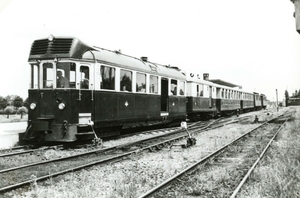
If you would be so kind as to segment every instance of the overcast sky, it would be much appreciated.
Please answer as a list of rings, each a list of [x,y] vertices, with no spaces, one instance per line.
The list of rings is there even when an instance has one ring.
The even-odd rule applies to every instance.
[[[210,73],[210,79],[220,79],[243,86],[246,90],[265,93],[269,99],[276,100],[276,89],[278,89],[279,100],[283,99],[285,88],[291,93],[300,89],[300,36],[295,29],[295,21],[293,17],[294,8],[292,3],[288,0],[253,0],[249,1],[233,0],[218,0],[210,1],[199,0],[171,1],[157,0],[87,0],[83,1],[65,0],[0,0],[0,55],[1,59],[0,96],[6,96],[10,94],[19,95],[25,99],[28,95],[29,79],[29,66],[27,62],[31,45],[34,39],[47,38],[51,33],[55,36],[71,36],[76,37],[88,44],[112,50],[121,49],[122,53],[137,57],[148,56],[148,60],[153,62],[180,67],[185,70],[192,70],[196,73]]]

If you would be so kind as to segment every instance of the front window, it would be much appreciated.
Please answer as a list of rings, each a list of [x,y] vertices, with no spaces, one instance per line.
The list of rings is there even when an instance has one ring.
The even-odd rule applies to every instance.
[[[76,76],[75,67],[76,69],[75,63],[65,62],[60,62],[62,63],[57,63],[56,67],[56,71],[54,71],[54,64],[52,63],[43,63],[42,66],[42,88],[75,88]],[[38,86],[37,80],[38,78],[35,74],[33,75],[32,84],[33,88],[37,88]],[[33,66],[33,71],[34,73],[38,73],[38,68],[35,68],[35,66]],[[56,87],[54,87],[54,84],[56,84]]]
[[[64,62],[61,62],[57,63],[57,69],[56,73],[57,77],[56,87],[59,88],[75,88],[76,80],[76,67],[75,63]]]
[[[44,63],[43,66],[42,80],[43,84],[43,88],[53,88],[53,87],[54,81],[53,83],[54,77],[54,73],[53,64],[51,63]]]

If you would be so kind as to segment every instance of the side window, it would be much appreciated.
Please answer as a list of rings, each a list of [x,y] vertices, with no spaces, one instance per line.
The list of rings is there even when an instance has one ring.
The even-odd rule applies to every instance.
[[[150,75],[150,86],[149,84],[150,89],[150,93],[153,93],[158,94],[158,77],[156,76]]]
[[[177,80],[171,79],[171,90],[170,88],[171,92],[170,94],[173,95],[177,95]]]
[[[138,73],[136,73],[136,92],[145,93],[146,93],[146,74]]]
[[[115,90],[115,68],[113,68],[105,66],[101,66],[100,70],[101,75],[101,79],[102,79],[100,83],[101,83],[100,86],[101,89]]]
[[[120,90],[123,91],[127,91],[131,92],[132,90],[132,72],[126,70],[122,70],[121,68],[120,73]]]
[[[200,97],[201,95],[203,98],[203,94],[204,86],[205,85],[201,84],[199,86]]]
[[[38,89],[39,88],[38,84],[39,86],[38,75],[39,77],[39,72],[38,65],[32,65],[31,72],[31,81],[30,88],[34,89]]]
[[[185,93],[185,82],[183,81],[179,81],[179,95],[184,95]]]
[[[80,88],[83,89],[89,89],[89,79],[90,75],[89,68],[88,66],[80,66]]]

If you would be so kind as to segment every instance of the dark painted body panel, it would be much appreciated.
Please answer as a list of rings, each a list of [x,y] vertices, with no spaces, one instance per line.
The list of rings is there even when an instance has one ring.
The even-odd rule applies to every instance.
[[[198,97],[187,97],[187,111],[188,113],[205,112],[211,112],[218,111],[218,108],[217,103],[218,105],[217,99],[208,98]],[[211,109],[210,107],[211,105]]]
[[[220,110],[223,111],[230,111],[237,110],[241,109],[241,105],[240,100],[234,99],[221,99],[221,105]]]

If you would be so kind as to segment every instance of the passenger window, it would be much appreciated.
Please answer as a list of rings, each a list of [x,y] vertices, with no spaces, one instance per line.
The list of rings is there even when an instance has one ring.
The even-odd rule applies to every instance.
[[[185,93],[185,82],[181,81],[179,81],[179,95],[184,95]]]
[[[199,86],[200,90],[199,88],[200,93],[200,97],[201,95],[203,98],[203,93],[204,87],[203,86],[205,85],[201,84]]]
[[[170,95],[177,95],[177,80],[171,79],[171,91]]]
[[[146,93],[146,74],[138,73],[136,75],[136,92],[145,93]]]
[[[153,93],[158,94],[158,78],[159,77],[150,75],[150,86],[149,84],[150,89],[150,93]]]
[[[131,92],[132,90],[132,72],[124,70],[121,69],[120,72],[120,87],[121,91],[127,91]]]
[[[80,69],[80,88],[83,89],[89,89],[89,67],[87,66],[81,66]]]
[[[105,66],[101,66],[101,73],[100,71],[101,75],[101,81],[100,88],[102,89],[115,90],[115,68],[113,68]]]

